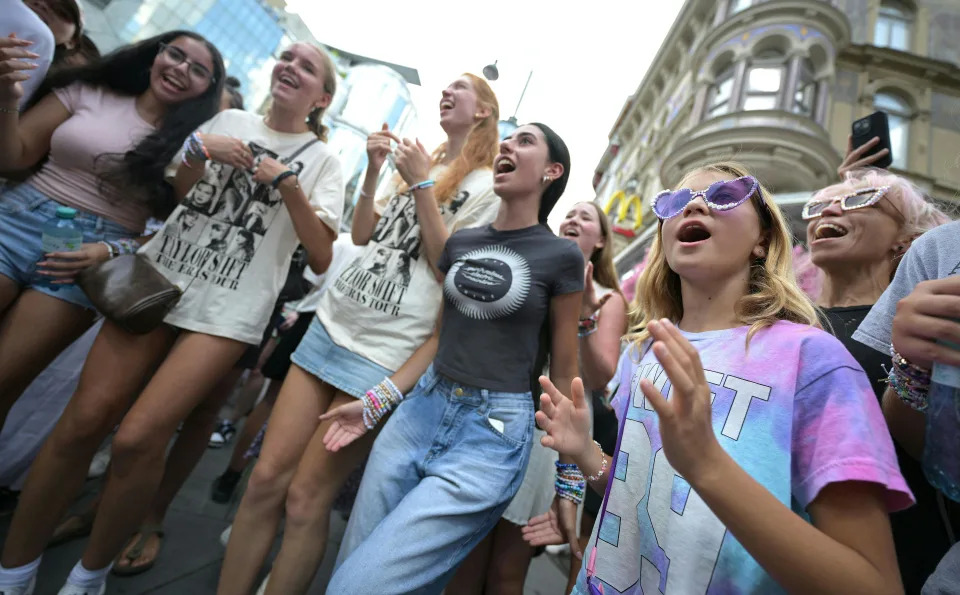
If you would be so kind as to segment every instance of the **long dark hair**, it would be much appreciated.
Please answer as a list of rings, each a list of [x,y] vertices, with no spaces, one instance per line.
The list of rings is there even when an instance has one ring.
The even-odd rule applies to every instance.
[[[101,155],[97,158],[109,158],[113,161],[100,175],[101,181],[110,184],[133,199],[145,202],[156,217],[167,217],[175,205],[172,188],[164,179],[164,170],[170,164],[187,137],[203,123],[213,117],[218,111],[225,77],[225,68],[221,54],[214,45],[198,34],[182,30],[174,30],[118,49],[91,64],[61,70],[47,77],[37,97],[42,97],[46,92],[78,82],[105,88],[122,95],[138,96],[148,90],[152,65],[160,50],[160,44],[167,44],[180,37],[186,37],[202,42],[212,54],[214,83],[198,97],[169,106],[158,128],[122,155]]]
[[[244,102],[243,97],[240,91],[241,85],[241,81],[235,77],[229,76],[225,78],[224,91],[229,94],[230,98],[229,108],[244,110]]]
[[[541,200],[538,215],[538,221],[542,224],[546,225],[549,214],[564,192],[569,177],[570,167],[570,156],[568,148],[560,136],[545,124],[535,122],[530,125],[538,127],[544,135],[548,149],[549,160],[553,163],[560,163],[563,167],[563,172],[561,176],[553,181],[544,191]]]

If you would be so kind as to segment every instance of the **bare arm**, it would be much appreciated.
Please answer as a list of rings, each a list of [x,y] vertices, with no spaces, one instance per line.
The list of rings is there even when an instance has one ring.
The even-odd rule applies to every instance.
[[[576,292],[552,297],[550,304],[551,344],[550,378],[554,385],[565,394],[570,394],[572,380],[577,374],[577,356],[578,352],[577,337],[577,322],[582,292]]]
[[[446,242],[450,235],[444,223],[437,204],[433,188],[424,188],[414,191],[417,213],[420,225],[421,240],[430,265],[435,268]]]
[[[579,339],[581,374],[585,387],[588,391],[602,388],[615,374],[620,351],[621,338],[626,331],[627,321],[625,300],[619,293],[613,292],[601,308],[596,331]]]
[[[884,393],[882,400],[882,410],[892,436],[907,452],[910,456],[917,460],[921,460],[924,446],[926,424],[924,414],[913,409],[901,401],[894,391],[888,388]]]
[[[33,107],[21,115],[14,113],[0,113],[0,171],[10,172],[24,170],[37,164],[49,151],[53,132],[70,117],[70,113],[54,93],[50,93]]]
[[[366,245],[369,241],[380,217],[375,210],[375,196],[378,171],[374,171],[372,167],[368,166],[360,196],[354,210],[351,229],[351,237],[355,245]]]
[[[895,555],[887,510],[883,502],[883,486],[865,482],[844,482],[827,485],[809,506],[813,526],[794,513],[751,477],[724,450],[723,455],[698,481],[690,481],[697,493],[744,547],[776,581],[790,593],[849,594],[902,594],[903,590]]]
[[[333,243],[336,238],[336,232],[332,229],[318,217],[296,179],[293,175],[282,181],[279,187],[280,192],[293,223],[295,231],[301,243],[307,251],[309,266],[315,273],[320,274],[326,270],[332,260],[333,250]]]

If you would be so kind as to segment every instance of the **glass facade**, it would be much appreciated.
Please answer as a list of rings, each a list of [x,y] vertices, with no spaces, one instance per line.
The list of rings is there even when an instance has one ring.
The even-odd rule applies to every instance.
[[[100,8],[93,6],[88,9],[89,30],[93,41],[105,52],[124,44],[134,42],[174,29],[193,30],[210,40],[222,53],[228,73],[241,81],[241,90],[249,107],[254,109],[262,103],[269,91],[269,71],[273,63],[273,55],[280,45],[285,33],[276,10],[261,0],[115,0]]]

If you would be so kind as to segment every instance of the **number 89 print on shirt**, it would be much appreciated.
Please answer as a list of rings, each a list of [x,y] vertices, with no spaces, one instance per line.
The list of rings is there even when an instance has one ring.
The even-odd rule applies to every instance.
[[[837,339],[820,330],[782,321],[755,334],[745,352],[746,327],[684,335],[698,349],[712,396],[712,422],[719,443],[741,467],[786,506],[802,512],[829,483],[852,480],[876,482],[886,487],[888,505],[893,511],[908,506],[913,499],[898,469],[893,446],[866,375]],[[706,593],[778,593],[782,590],[726,528],[691,486],[672,468],[663,452],[657,416],[639,388],[641,378],[649,378],[664,396],[670,393],[669,379],[649,349],[637,364],[638,349],[631,347],[623,355],[620,386],[612,404],[621,419],[621,435],[601,514],[583,558],[587,561],[596,543],[595,577],[604,583],[604,593],[695,595]],[[575,593],[586,595],[585,571],[581,570]]]

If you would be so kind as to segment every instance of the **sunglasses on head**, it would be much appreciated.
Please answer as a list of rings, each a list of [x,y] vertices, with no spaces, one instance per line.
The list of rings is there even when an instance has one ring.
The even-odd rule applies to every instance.
[[[658,219],[665,220],[682,213],[688,203],[701,196],[710,209],[720,211],[730,210],[746,202],[759,188],[759,182],[752,176],[744,176],[733,180],[720,181],[712,184],[704,190],[694,191],[686,188],[675,190],[666,190],[655,196],[653,203],[653,210]]]
[[[842,211],[848,211],[872,206],[876,205],[889,189],[889,186],[865,188],[843,196],[820,200],[811,200],[804,205],[802,212],[802,220],[810,220],[822,216],[823,211],[833,203],[839,201],[840,205]]]

